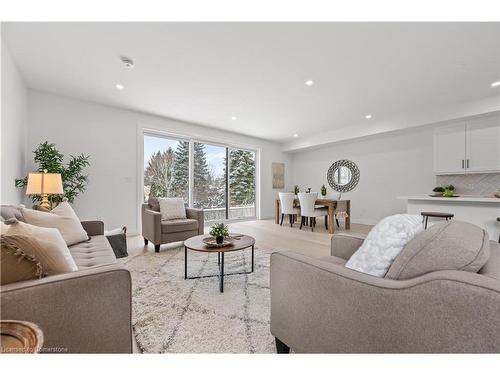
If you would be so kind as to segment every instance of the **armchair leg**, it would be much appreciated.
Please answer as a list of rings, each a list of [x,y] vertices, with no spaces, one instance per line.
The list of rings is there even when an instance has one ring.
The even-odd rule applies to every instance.
[[[158,253],[159,253],[160,249],[160,244],[156,245],[155,246],[155,252]]]
[[[144,237],[144,242],[145,246],[147,246],[149,241],[145,238]]]
[[[290,348],[284,343],[276,337],[275,338],[276,348],[276,352],[279,354],[289,354],[290,350]]]

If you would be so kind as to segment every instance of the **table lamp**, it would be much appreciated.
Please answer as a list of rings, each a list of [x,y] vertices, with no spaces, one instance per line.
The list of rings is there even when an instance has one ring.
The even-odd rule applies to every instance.
[[[28,178],[28,182],[27,186],[26,195],[41,195],[42,199],[41,206],[47,209],[50,209],[50,206],[48,198],[48,194],[63,194],[63,189],[61,175],[58,173],[48,173],[45,171],[42,173],[29,173]]]

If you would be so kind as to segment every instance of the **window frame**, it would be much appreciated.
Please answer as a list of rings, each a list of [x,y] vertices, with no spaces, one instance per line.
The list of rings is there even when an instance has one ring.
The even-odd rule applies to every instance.
[[[260,219],[260,201],[260,148],[254,146],[237,144],[230,141],[223,141],[217,140],[204,136],[189,136],[184,134],[138,125],[137,130],[137,195],[139,204],[137,213],[138,221],[138,228],[141,228],[140,207],[143,202],[144,180],[144,135],[149,136],[166,138],[170,140],[189,142],[189,174],[188,191],[189,193],[188,206],[193,208],[193,194],[194,172],[194,142],[226,148],[227,163],[226,168],[226,219],[222,222],[230,222],[247,221]],[[230,201],[229,180],[229,155],[232,150],[241,150],[253,152],[255,155],[255,179],[254,183],[255,193],[255,216],[232,219],[229,218]]]

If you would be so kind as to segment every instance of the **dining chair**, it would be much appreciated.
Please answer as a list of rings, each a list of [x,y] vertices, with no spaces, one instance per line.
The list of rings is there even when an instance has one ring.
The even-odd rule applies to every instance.
[[[334,212],[334,217],[338,228],[340,228],[339,220],[339,217],[345,220],[348,214],[347,213],[347,201],[345,200],[337,200],[337,204],[335,209]]]
[[[325,228],[328,229],[328,208],[316,208],[315,205],[318,195],[317,191],[313,193],[298,193],[299,202],[300,202],[301,223],[300,230],[305,222],[306,218],[310,218],[309,219],[310,226],[312,231],[314,231],[314,227],[316,223],[316,218],[323,216],[325,217]]]
[[[281,209],[281,220],[280,224],[282,226],[285,215],[289,215],[290,226],[292,227],[297,217],[300,213],[300,209],[295,207],[294,206],[295,194],[290,192],[279,192],[279,196]]]

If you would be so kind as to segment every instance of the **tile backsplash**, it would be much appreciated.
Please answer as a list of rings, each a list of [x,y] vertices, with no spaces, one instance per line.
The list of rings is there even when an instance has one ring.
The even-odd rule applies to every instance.
[[[444,175],[436,176],[436,186],[454,185],[456,194],[469,195],[489,196],[500,189],[500,173],[485,173],[483,174],[472,174],[450,175]]]

